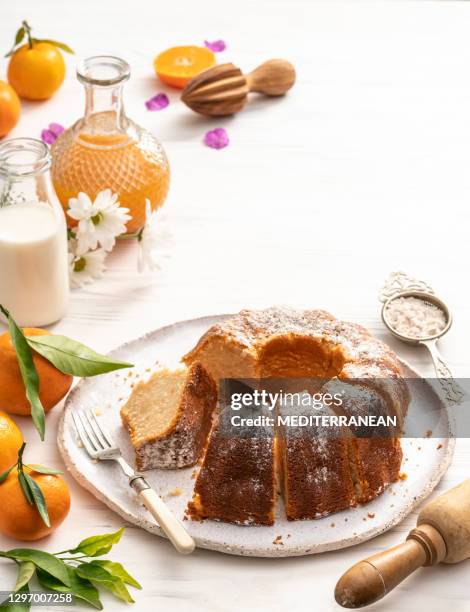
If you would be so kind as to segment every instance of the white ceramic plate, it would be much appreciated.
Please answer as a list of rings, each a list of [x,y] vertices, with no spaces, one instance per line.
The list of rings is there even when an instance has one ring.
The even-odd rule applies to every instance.
[[[266,557],[279,557],[312,554],[351,546],[369,539],[389,529],[400,521],[431,493],[450,464],[454,448],[454,440],[448,437],[451,427],[447,411],[429,384],[420,380],[412,384],[412,400],[409,410],[410,418],[415,418],[431,409],[435,416],[434,437],[415,438],[402,440],[404,455],[402,467],[408,478],[394,484],[371,503],[315,520],[290,522],[285,519],[282,503],[278,503],[276,524],[272,527],[258,526],[239,526],[207,520],[202,522],[185,521],[185,525],[200,547],[233,554]],[[73,410],[88,408],[96,410],[122,450],[124,457],[134,466],[134,454],[126,431],[122,427],[119,412],[131,391],[131,385],[138,379],[148,377],[156,362],[175,367],[180,359],[209,327],[228,315],[219,315],[185,321],[157,330],[118,348],[111,353],[115,358],[130,361],[136,365],[133,371],[125,370],[81,381],[68,396],[59,428],[58,440],[59,448],[67,467],[78,482],[127,521],[158,535],[164,535],[147,510],[139,504],[120,469],[114,462],[93,463],[77,442],[71,416]],[[180,470],[153,470],[145,473],[148,481],[164,499],[177,516],[183,518],[187,502],[191,499],[194,482],[194,467]],[[407,365],[403,363],[406,376],[414,377],[418,375]],[[437,427],[442,437],[436,437]]]

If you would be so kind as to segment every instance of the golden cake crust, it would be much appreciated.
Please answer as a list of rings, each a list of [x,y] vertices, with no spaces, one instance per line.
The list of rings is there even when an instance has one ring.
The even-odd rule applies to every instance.
[[[263,310],[245,310],[211,327],[192,350],[182,358],[187,365],[200,362],[218,384],[224,378],[258,379],[267,378],[320,378],[328,388],[329,381],[349,385],[353,391],[343,409],[345,414],[358,414],[372,408],[397,417],[398,427],[391,435],[370,439],[361,437],[358,432],[350,431],[343,437],[309,439],[305,436],[286,438],[276,433],[272,447],[264,447],[264,462],[270,461],[274,471],[280,470],[287,514],[290,520],[314,518],[371,500],[382,492],[385,486],[398,479],[402,455],[398,435],[409,405],[409,391],[397,357],[387,345],[375,338],[362,326],[338,320],[324,310],[297,310],[286,307],[273,307]],[[235,467],[220,442],[218,429],[214,429],[209,439],[204,462],[195,487],[195,495],[187,510],[193,519],[209,518],[240,523],[270,524],[275,502],[271,494],[271,480],[265,473],[266,487],[256,486],[257,493],[262,492],[263,510],[261,519],[245,507],[244,500],[252,494],[244,476],[243,462]],[[240,456],[236,448],[242,448],[250,463],[250,448],[248,443],[233,439],[230,443],[234,455]],[[233,496],[229,487],[240,488],[242,496]],[[304,491],[301,487],[305,481],[310,483]],[[271,503],[271,513],[265,513]],[[231,487],[222,486],[226,480]]]

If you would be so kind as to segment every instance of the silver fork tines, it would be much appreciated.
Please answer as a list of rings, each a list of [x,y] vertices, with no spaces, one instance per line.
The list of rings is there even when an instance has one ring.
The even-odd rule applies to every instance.
[[[103,460],[108,459],[115,458],[121,454],[119,449],[108,432],[100,425],[92,410],[80,411],[72,411],[72,417],[79,437],[89,455],[94,458]]]

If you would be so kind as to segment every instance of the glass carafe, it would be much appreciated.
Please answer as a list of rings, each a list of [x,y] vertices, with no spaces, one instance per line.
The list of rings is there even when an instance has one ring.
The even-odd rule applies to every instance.
[[[69,290],[67,235],[65,216],[52,184],[50,173],[51,159],[48,147],[40,141],[27,138],[16,138],[0,144],[0,303],[6,307],[19,325],[30,327],[48,325],[60,319],[65,313],[68,304]]]
[[[118,195],[121,206],[129,208],[132,218],[127,224],[127,234],[134,234],[142,228],[145,222],[146,198],[150,200],[152,210],[163,205],[169,188],[169,165],[164,149],[155,137],[126,117],[122,99],[123,84],[130,78],[130,67],[124,60],[109,56],[97,56],[86,59],[77,69],[78,80],[84,85],[86,97],[85,115],[58,138],[52,147],[53,164],[52,173],[55,188],[64,209],[68,209],[68,200],[81,192],[87,193],[92,201],[101,190],[110,189]]]

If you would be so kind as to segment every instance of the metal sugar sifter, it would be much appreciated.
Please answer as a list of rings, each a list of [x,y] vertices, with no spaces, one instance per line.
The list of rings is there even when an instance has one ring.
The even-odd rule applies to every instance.
[[[391,274],[379,294],[379,299],[383,304],[381,314],[384,324],[395,337],[410,344],[425,346],[431,355],[438,380],[445,394],[446,399],[451,403],[460,403],[464,395],[454,379],[450,370],[440,354],[437,345],[438,339],[448,332],[452,324],[452,315],[447,305],[435,295],[433,290],[427,283],[410,277],[401,271]],[[442,316],[442,325],[430,333],[416,332],[407,332],[397,326],[390,315],[391,308],[394,302],[404,298],[414,298],[437,309]]]

